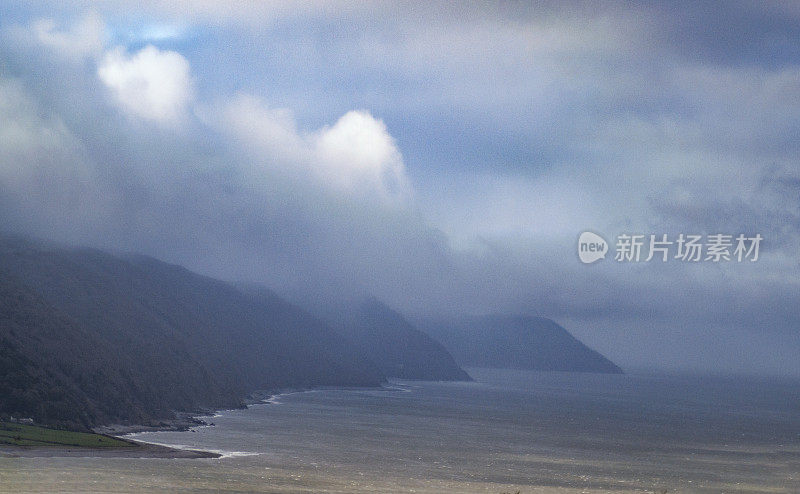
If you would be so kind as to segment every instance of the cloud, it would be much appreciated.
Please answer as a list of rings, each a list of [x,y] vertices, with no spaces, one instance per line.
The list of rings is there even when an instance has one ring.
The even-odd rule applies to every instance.
[[[77,20],[67,30],[58,30],[56,22],[52,19],[39,19],[31,24],[30,29],[36,41],[63,56],[77,60],[90,56],[98,55],[104,47],[106,37],[105,24],[100,16],[95,13],[89,13]]]
[[[216,0],[144,0],[136,4],[136,13],[184,20],[188,18],[194,21],[216,24],[231,24],[239,28],[251,26],[263,26],[287,17],[333,15],[363,11],[374,7],[347,0],[275,0],[267,2],[252,0],[234,0],[223,2]],[[110,15],[130,12],[130,3],[118,0],[109,0],[102,2],[87,0],[76,0],[67,6],[60,2],[44,0],[46,1],[30,2],[49,11],[59,11],[67,14],[78,9],[96,9],[101,12]]]
[[[402,203],[408,200],[411,189],[401,154],[385,124],[366,111],[349,111],[333,124],[311,132],[300,132],[291,110],[269,108],[260,98],[242,94],[223,104],[221,109],[205,111],[204,121],[235,139],[253,152],[252,158],[269,166],[280,168],[280,173],[295,173],[337,191],[358,196],[373,196],[382,201]]]
[[[84,222],[91,222],[103,208],[102,191],[96,187],[95,170],[79,138],[68,127],[63,119],[50,113],[19,81],[0,78],[0,208],[3,212],[3,224],[5,228],[20,228],[25,231],[52,232],[69,241],[77,240],[69,232],[78,232],[84,228]]]
[[[189,62],[179,53],[172,51],[164,51],[150,45],[131,55],[121,46],[106,52],[97,69],[97,74],[100,79],[110,90],[116,103],[131,115],[161,123],[174,124],[185,118],[188,105],[194,96]]]
[[[387,197],[398,197],[408,192],[408,184],[402,157],[384,123],[374,118],[367,111],[350,111],[341,117],[333,126],[319,131],[314,137],[314,147],[323,173],[337,185],[351,190],[363,187],[375,187]]]
[[[91,12],[73,21],[66,29],[59,29],[56,21],[50,18],[40,18],[25,26],[14,25],[6,29],[4,33],[9,42],[35,52],[40,46],[61,59],[73,62],[86,62],[97,67],[96,75],[109,91],[112,101],[131,116],[165,124],[176,124],[186,117],[189,103],[193,100],[194,90],[189,61],[184,56],[174,51],[162,50],[152,45],[148,45],[132,54],[123,46],[106,49],[108,30],[106,23],[98,14]],[[165,24],[144,25],[138,39],[163,40],[179,34],[178,27]]]
[[[37,152],[36,150],[59,149],[72,140],[69,131],[59,119],[44,119],[38,115],[39,111],[35,102],[18,81],[0,79],[0,120],[3,124],[0,128],[0,147],[3,151],[5,159],[1,170],[8,172],[11,168],[11,163]],[[39,159],[34,159],[32,164],[37,163]],[[12,159],[12,155],[20,158]]]
[[[784,356],[797,351],[798,303],[798,187],[797,98],[800,62],[795,23],[773,8],[759,14],[759,4],[740,3],[724,12],[684,16],[684,6],[610,3],[592,7],[560,2],[514,3],[488,9],[477,4],[341,4],[318,12],[288,3],[149,2],[130,23],[128,2],[94,3],[121,35],[112,42],[131,46],[76,50],[84,64],[63,50],[78,29],[56,20],[34,26],[23,18],[29,43],[0,42],[0,159],[0,222],[26,232],[108,248],[144,252],[221,278],[263,282],[303,303],[372,294],[409,313],[528,312],[556,318],[596,348],[624,362],[671,359],[680,367],[688,351],[709,366],[738,366],[738,356],[713,349],[741,350],[740,341],[752,341],[761,355],[785,342]],[[578,233],[593,229],[611,241],[617,233],[760,233],[766,237],[760,261],[751,265],[617,264],[609,259],[584,267],[574,253]],[[145,39],[141,26],[179,26],[187,31],[177,39],[169,29]],[[74,15],[52,3],[40,16]],[[773,364],[800,372],[795,358]]]

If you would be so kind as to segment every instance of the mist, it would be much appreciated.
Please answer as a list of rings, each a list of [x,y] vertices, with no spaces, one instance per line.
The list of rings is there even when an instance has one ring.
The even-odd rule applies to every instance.
[[[233,9],[210,2],[189,2],[186,10],[150,2],[133,17],[124,2],[87,3],[78,13],[44,1],[3,7],[0,34],[0,227],[8,232],[108,250],[141,253],[228,281],[261,284],[305,307],[321,311],[371,296],[410,316],[517,313],[550,317],[621,366],[719,373],[800,374],[800,263],[800,176],[797,133],[800,110],[800,11],[777,3],[736,3],[724,17],[685,14],[682,6],[553,3],[509,5],[497,10],[443,5],[321,3],[319,11],[288,3],[239,2]],[[758,262],[615,262],[613,255],[591,266],[580,263],[576,249],[580,232],[597,231],[610,243],[620,234],[759,234],[764,237]]]

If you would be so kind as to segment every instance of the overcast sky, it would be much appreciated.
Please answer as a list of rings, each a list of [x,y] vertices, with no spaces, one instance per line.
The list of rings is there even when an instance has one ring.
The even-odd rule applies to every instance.
[[[555,319],[588,344],[626,367],[800,374],[800,8],[793,2],[661,2],[623,3],[515,2],[494,4],[204,1],[107,2],[4,2],[0,8],[0,223],[4,229],[80,245],[145,253],[226,280],[258,282],[312,307],[372,295],[409,315],[505,312],[536,314]],[[577,237],[585,229],[601,234],[612,246],[621,233],[763,235],[758,262],[616,262],[612,256],[587,266],[577,259]]]

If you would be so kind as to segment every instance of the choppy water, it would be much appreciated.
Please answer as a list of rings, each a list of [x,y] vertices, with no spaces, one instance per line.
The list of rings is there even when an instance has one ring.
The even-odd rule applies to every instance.
[[[224,458],[199,460],[56,458],[0,459],[0,491],[89,492],[391,492],[620,492],[800,492],[800,383],[796,380],[548,373],[470,369],[475,383],[398,382],[387,390],[326,390],[277,396],[272,403],[222,413],[211,419],[216,425],[182,433],[168,432],[136,434],[135,438],[156,443],[223,452]]]

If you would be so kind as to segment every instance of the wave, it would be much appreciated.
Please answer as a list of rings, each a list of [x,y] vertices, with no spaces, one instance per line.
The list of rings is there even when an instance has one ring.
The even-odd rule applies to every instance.
[[[286,396],[304,393],[313,393],[318,392],[323,390],[321,389],[311,389],[309,390],[304,390],[288,391],[272,395],[268,398],[261,400],[261,404],[268,404],[279,405],[284,403],[279,399]]]
[[[179,444],[141,439],[141,435],[146,433],[131,433],[124,436],[141,443],[166,447],[178,450],[189,451],[204,451],[220,455],[219,459],[252,456],[258,456],[265,453],[259,452],[235,451],[231,451],[199,447],[182,444]]]

